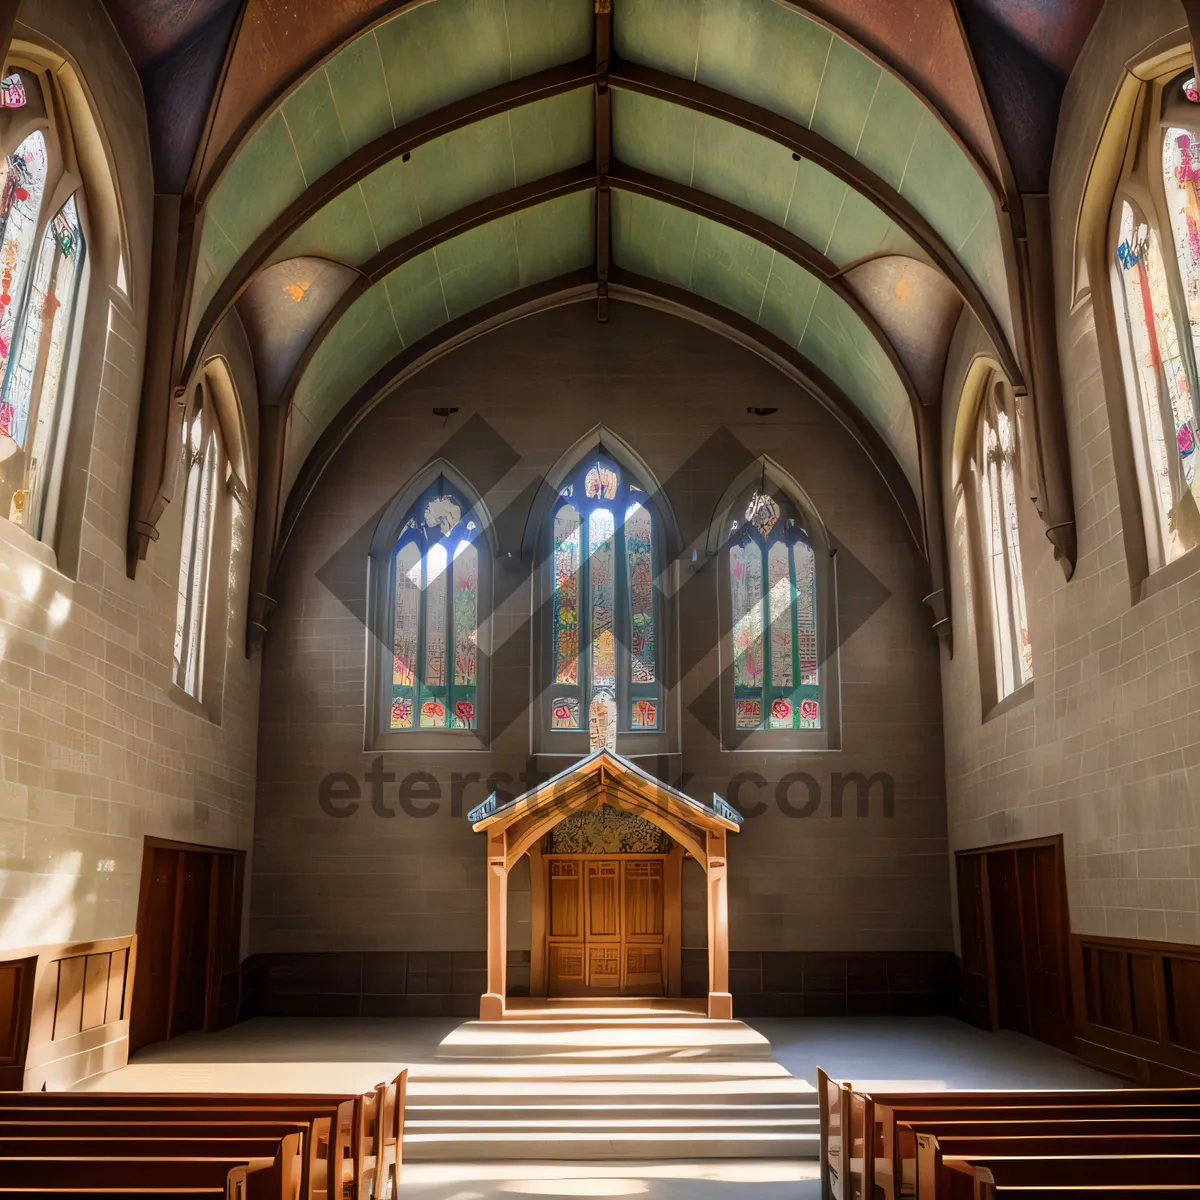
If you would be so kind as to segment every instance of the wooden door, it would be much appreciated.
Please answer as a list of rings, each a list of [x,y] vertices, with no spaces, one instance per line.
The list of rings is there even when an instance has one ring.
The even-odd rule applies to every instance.
[[[146,839],[137,926],[138,940],[137,975],[134,981],[130,1033],[130,1049],[199,1029],[217,1030],[236,1021],[239,990],[239,951],[244,855],[240,852]]]
[[[548,856],[547,937],[548,992],[550,996],[608,995],[665,995],[666,986],[665,856],[571,856]]]
[[[979,851],[959,852],[957,858],[964,1014],[987,1028],[1009,1028],[1069,1050],[1073,1044],[1069,965],[1069,922],[1061,840],[1057,838],[1027,843],[1012,843]]]

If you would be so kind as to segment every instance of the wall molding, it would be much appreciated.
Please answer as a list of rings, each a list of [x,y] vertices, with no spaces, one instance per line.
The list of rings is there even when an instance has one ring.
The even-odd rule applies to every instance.
[[[1200,1083],[1200,946],[1147,940],[1073,934],[1071,960],[1077,1057],[1150,1086]]]

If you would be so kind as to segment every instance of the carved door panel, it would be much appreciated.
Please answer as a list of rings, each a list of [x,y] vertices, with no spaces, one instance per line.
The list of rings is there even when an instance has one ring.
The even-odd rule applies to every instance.
[[[586,888],[588,987],[594,991],[619,991],[621,987],[621,873],[622,864],[619,859],[589,860],[586,864]]]
[[[623,989],[630,993],[645,995],[661,995],[665,992],[664,931],[665,925],[664,886],[665,864],[662,859],[627,860],[624,864],[624,936]]]
[[[583,907],[581,902],[582,860],[550,860],[548,876],[548,961],[550,995],[578,995],[586,988],[586,978],[584,952]]]

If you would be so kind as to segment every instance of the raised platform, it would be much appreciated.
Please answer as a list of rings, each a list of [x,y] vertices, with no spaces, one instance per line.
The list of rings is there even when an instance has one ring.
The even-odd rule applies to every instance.
[[[817,1147],[816,1096],[811,1086],[793,1077],[773,1059],[768,1040],[742,1022],[708,1020],[702,1001],[610,999],[512,1001],[502,1022],[467,1021],[448,1034],[438,1047],[435,1061],[411,1068],[405,1153],[410,1161],[785,1158],[814,1157]]]

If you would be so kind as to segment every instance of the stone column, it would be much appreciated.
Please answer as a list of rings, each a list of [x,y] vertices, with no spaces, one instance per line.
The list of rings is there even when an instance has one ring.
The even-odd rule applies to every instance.
[[[507,888],[508,876],[506,856],[506,836],[502,833],[488,836],[488,914],[487,991],[481,998],[480,1019],[487,1021],[503,1020],[505,1008],[507,941]]]
[[[708,919],[710,981],[708,1001],[708,1018],[713,1019],[732,1020],[732,998],[729,987],[728,903],[727,882],[726,835],[723,831],[707,834],[707,857]]]

